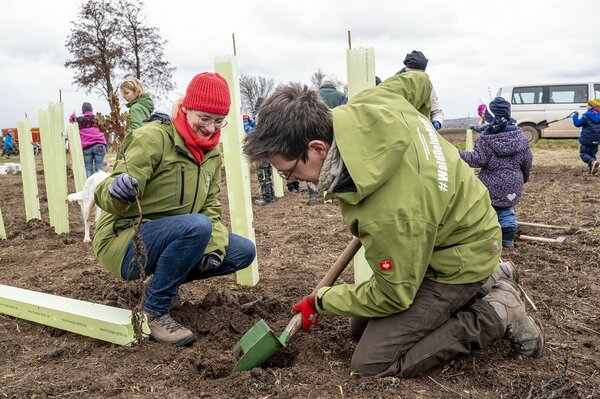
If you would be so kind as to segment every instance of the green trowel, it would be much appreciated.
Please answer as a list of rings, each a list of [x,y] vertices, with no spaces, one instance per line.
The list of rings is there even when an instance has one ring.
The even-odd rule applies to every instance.
[[[233,349],[234,353],[238,356],[239,360],[234,368],[233,372],[247,371],[262,364],[276,354],[279,350],[287,345],[302,326],[302,315],[298,313],[292,317],[281,336],[277,337],[264,320],[262,319],[249,330],[243,336]],[[359,239],[354,237],[341,254],[331,268],[314,289],[312,295],[316,294],[317,290],[324,286],[330,286],[334,284],[337,279],[360,248],[361,244]]]

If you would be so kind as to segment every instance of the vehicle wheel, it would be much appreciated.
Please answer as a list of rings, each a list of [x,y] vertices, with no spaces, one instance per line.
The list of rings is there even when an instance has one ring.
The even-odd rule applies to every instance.
[[[523,133],[528,140],[529,144],[533,144],[537,142],[538,141],[540,137],[540,133],[534,126],[528,125],[522,125],[524,126],[520,126],[523,132]]]

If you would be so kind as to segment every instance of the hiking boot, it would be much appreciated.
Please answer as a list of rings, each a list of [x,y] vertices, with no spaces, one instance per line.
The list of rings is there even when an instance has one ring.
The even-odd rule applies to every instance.
[[[260,206],[271,205],[275,202],[271,201],[267,201],[261,198],[254,201],[255,204]]]
[[[196,340],[194,333],[177,322],[172,318],[170,314],[166,314],[161,316],[153,316],[145,312],[145,313],[148,318],[148,325],[150,329],[152,338],[159,342],[169,344],[178,347],[189,344]]]
[[[318,204],[318,200],[316,196],[317,195],[309,195],[309,197],[307,201],[306,202],[307,205],[311,206],[316,205]]]
[[[505,262],[500,262],[498,266],[494,272],[491,277],[495,283],[502,279],[506,279],[511,280],[518,284],[519,282],[519,278],[518,269],[516,265],[510,261]]]
[[[539,358],[542,354],[544,346],[544,335],[542,327],[537,321],[527,314],[525,306],[520,297],[516,283],[507,279],[501,278],[494,286],[491,292],[483,299],[492,306],[502,322],[506,330],[504,337],[508,339],[511,343],[513,348],[524,356],[535,358]]]
[[[590,166],[590,174],[597,174],[600,166],[600,162],[596,161],[593,161]]]
[[[482,286],[476,295],[478,299],[481,299],[490,293],[494,285],[501,279],[508,279],[513,281],[518,284],[519,277],[517,268],[515,264],[510,261],[505,262],[500,262],[494,272]]]

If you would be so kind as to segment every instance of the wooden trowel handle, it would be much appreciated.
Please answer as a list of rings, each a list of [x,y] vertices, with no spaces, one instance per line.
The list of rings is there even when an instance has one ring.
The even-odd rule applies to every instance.
[[[333,285],[344,270],[350,261],[355,255],[361,247],[361,243],[359,239],[354,236],[351,241],[340,255],[336,261],[312,292],[311,295],[315,295],[321,287]],[[302,316],[299,312],[289,322],[281,336],[280,339],[284,345],[295,335],[302,326]]]
[[[317,285],[312,292],[311,295],[315,295],[319,289],[325,286],[329,286],[333,285],[355,255],[361,247],[361,242],[357,237],[353,237],[353,238],[340,255],[336,261],[326,274]]]

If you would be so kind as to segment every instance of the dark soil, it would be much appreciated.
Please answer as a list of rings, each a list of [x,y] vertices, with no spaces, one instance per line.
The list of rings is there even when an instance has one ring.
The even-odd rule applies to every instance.
[[[520,357],[502,340],[485,349],[442,365],[415,379],[362,379],[351,376],[350,361],[355,344],[350,337],[348,318],[326,317],[309,333],[299,332],[292,343],[263,367],[233,375],[231,371],[236,359],[231,349],[243,334],[262,317],[276,333],[282,331],[291,317],[290,306],[312,289],[351,239],[335,203],[306,206],[307,193],[287,194],[271,206],[254,208],[254,220],[261,280],[256,287],[237,286],[234,275],[191,283],[183,287],[184,305],[173,311],[174,317],[196,333],[198,340],[191,346],[180,349],[145,340],[138,346],[122,347],[0,314],[0,397],[19,398],[81,397],[88,398],[124,397],[129,398],[316,398],[320,397],[387,398],[600,398],[600,291],[598,276],[600,269],[600,176],[587,176],[575,150],[536,150],[533,172],[517,214],[520,220],[570,226],[562,231],[523,227],[521,233],[548,237],[567,236],[564,245],[517,241],[517,248],[502,255],[521,267],[521,284],[538,308],[533,314],[544,326],[547,341],[543,357],[536,360]],[[90,245],[83,243],[83,225],[78,206],[70,206],[71,233],[59,236],[49,227],[43,175],[38,174],[43,220],[26,222],[20,175],[0,175],[0,202],[8,239],[0,242],[0,283],[115,306],[133,308],[139,299],[135,284],[119,281],[96,262]],[[351,266],[343,275],[345,282],[353,281]],[[227,215],[227,197],[222,199]]]

